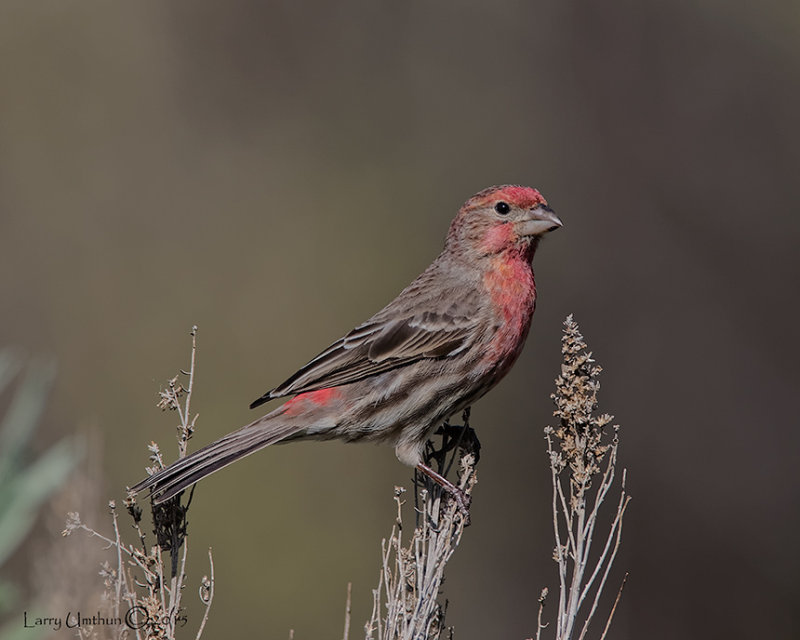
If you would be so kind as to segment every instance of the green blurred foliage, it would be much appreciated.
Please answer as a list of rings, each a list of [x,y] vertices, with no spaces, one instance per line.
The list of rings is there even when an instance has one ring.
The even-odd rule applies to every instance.
[[[74,436],[66,436],[33,459],[30,452],[31,444],[40,422],[55,375],[55,365],[51,362],[32,362],[13,394],[5,414],[0,421],[0,568],[7,563],[28,538],[41,508],[49,497],[60,488],[83,455],[80,440]],[[0,577],[0,619],[20,609],[21,590],[9,579]],[[4,392],[22,368],[22,360],[9,350],[0,351],[0,395]],[[11,638],[20,633],[21,621],[16,616],[0,629],[0,638]],[[40,631],[34,631],[36,637]]]
[[[800,442],[793,399],[799,384],[792,328],[797,314],[800,141],[800,20],[796,2],[578,2],[574,0],[474,2],[213,2],[206,0],[122,3],[9,0],[0,6],[0,288],[2,341],[57,356],[62,372],[44,426],[61,435],[62,425],[86,419],[103,426],[109,498],[141,477],[146,442],[156,438],[167,452],[175,421],[153,412],[159,386],[185,358],[185,328],[199,324],[196,447],[253,418],[246,405],[394,296],[438,253],[451,216],[467,196],[493,183],[518,182],[539,187],[566,225],[543,242],[535,261],[539,302],[527,348],[508,378],[475,408],[473,416],[483,447],[472,525],[451,565],[446,587],[457,637],[530,637],[540,588],[555,586],[543,428],[551,418],[550,391],[559,366],[560,322],[573,311],[605,372],[601,404],[622,423],[621,461],[629,467],[630,509],[618,568],[632,573],[615,619],[615,637],[790,637],[799,633],[798,485],[795,458]],[[379,540],[392,526],[392,486],[410,481],[388,448],[314,443],[273,448],[223,471],[199,486],[192,509],[192,566],[204,566],[204,548],[213,543],[219,586],[208,634],[252,630],[269,637],[322,637],[340,629],[347,581],[353,581],[353,622],[367,618],[379,559]]]

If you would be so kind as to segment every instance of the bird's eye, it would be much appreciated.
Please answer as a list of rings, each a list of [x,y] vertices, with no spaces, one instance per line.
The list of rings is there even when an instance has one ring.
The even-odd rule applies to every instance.
[[[510,206],[505,202],[501,201],[501,202],[496,203],[494,208],[497,213],[503,215],[507,215],[510,211]]]

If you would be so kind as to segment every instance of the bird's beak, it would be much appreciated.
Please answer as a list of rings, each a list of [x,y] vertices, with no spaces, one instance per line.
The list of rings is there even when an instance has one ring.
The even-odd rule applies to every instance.
[[[560,220],[550,208],[545,205],[540,205],[529,210],[526,217],[515,224],[517,233],[521,236],[539,236],[563,226]]]

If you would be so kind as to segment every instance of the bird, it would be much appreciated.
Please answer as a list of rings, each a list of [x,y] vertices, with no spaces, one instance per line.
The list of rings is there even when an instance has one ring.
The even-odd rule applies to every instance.
[[[164,503],[216,471],[269,445],[306,439],[380,442],[393,445],[398,460],[423,472],[456,497],[463,509],[465,496],[456,487],[424,462],[425,445],[434,429],[481,398],[507,374],[523,349],[536,305],[536,286],[531,262],[542,236],[563,225],[538,189],[517,185],[503,185],[486,188],[465,201],[450,224],[443,250],[430,266],[380,311],[329,346],[283,382],[251,403],[251,410],[277,398],[291,398],[267,414],[159,470],[129,489],[131,496],[149,489],[153,504]]]

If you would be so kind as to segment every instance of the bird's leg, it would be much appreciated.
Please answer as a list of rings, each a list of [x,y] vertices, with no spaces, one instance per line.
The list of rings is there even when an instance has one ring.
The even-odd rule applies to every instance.
[[[469,425],[470,410],[466,407],[462,416],[464,425],[451,425],[447,422],[443,423],[433,435],[442,435],[441,447],[437,449],[432,440],[427,440],[424,457],[424,461],[417,465],[417,470],[426,475],[452,496],[464,518],[466,526],[470,523],[469,508],[472,499],[465,492],[446,478],[455,460],[460,457],[459,451],[473,454],[476,462],[479,456],[480,444],[474,431]],[[430,466],[434,461],[439,470],[435,470]],[[448,456],[448,452],[453,452],[452,456]]]
[[[454,498],[465,520],[466,525],[469,523],[469,509],[471,498],[460,488],[455,485],[443,476],[424,463],[420,462],[416,468],[421,472],[426,475],[439,485]]]

